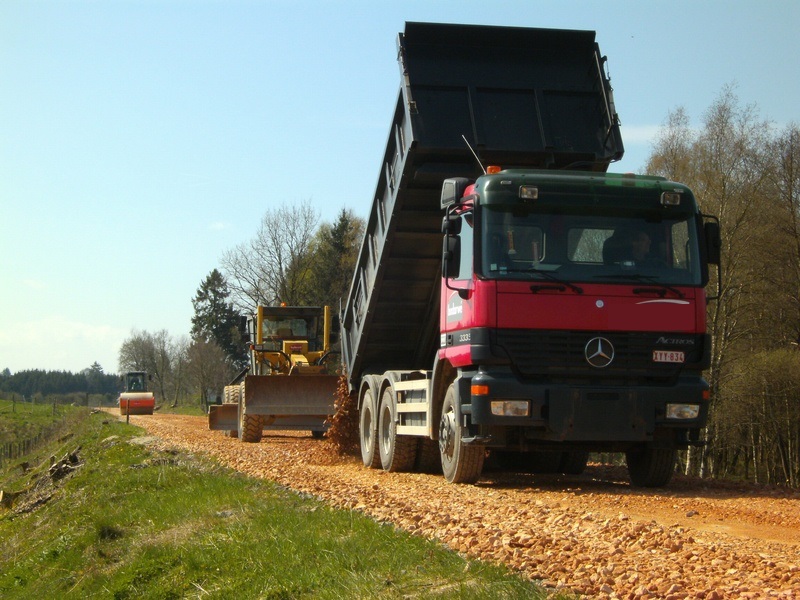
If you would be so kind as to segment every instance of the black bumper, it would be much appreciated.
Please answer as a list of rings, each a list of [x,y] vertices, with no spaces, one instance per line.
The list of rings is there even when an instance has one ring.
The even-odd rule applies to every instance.
[[[497,428],[524,428],[526,438],[554,442],[645,442],[653,440],[657,430],[674,429],[684,430],[687,434],[679,437],[691,443],[697,441],[699,430],[706,425],[708,413],[708,384],[701,376],[680,376],[673,385],[613,385],[534,383],[521,380],[508,370],[501,367],[493,370],[482,369],[459,381],[462,414],[469,415],[471,424],[487,434]],[[529,417],[512,417],[492,414],[491,405],[492,400],[523,400],[529,403]],[[697,404],[701,409],[695,419],[674,419],[666,417],[667,404]],[[489,395],[472,396],[470,390],[475,385],[488,387]]]

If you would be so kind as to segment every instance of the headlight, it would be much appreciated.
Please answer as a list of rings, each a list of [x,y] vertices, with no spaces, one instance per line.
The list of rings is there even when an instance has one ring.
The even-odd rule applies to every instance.
[[[530,413],[530,406],[528,401],[524,400],[515,400],[511,401],[507,400],[495,400],[491,402],[491,413],[496,416],[517,417],[527,417]]]
[[[680,419],[684,420],[695,419],[698,417],[700,410],[700,406],[695,404],[666,404],[666,417],[669,419]]]

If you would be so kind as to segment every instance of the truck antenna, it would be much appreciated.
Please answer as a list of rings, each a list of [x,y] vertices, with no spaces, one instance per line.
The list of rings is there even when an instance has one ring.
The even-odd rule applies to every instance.
[[[462,134],[462,138],[479,165],[482,170],[484,175],[487,173],[486,169],[482,163],[480,158],[467,139],[465,135]]]

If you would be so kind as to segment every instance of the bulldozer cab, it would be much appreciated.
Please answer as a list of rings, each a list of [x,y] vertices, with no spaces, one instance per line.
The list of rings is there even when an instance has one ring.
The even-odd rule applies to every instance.
[[[261,438],[262,430],[307,429],[316,437],[323,435],[327,428],[327,419],[335,412],[334,399],[340,377],[327,371],[335,367],[326,361],[330,355],[331,320],[329,307],[259,306],[254,316],[248,319],[251,366],[224,389],[226,400],[223,404],[209,407],[208,420],[210,429],[227,431],[245,442],[258,442]]]
[[[330,349],[330,309],[325,307],[259,306],[254,321],[250,323],[250,330],[256,342],[251,346],[252,356],[251,372],[258,375],[269,374],[316,374],[324,372],[326,368],[324,363]]]
[[[258,313],[258,320],[257,343],[263,346],[264,350],[284,351],[284,342],[288,341],[307,342],[309,352],[317,352],[326,350],[327,342],[325,338],[325,309],[321,307],[270,307],[260,306]]]

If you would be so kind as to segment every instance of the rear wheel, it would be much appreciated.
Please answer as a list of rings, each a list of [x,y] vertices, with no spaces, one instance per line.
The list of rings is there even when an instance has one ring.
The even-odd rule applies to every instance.
[[[387,387],[382,394],[379,411],[378,430],[378,445],[381,463],[384,470],[391,472],[408,471],[413,470],[416,459],[418,441],[416,437],[402,435],[398,436],[396,432],[397,422],[395,398],[391,387]]]
[[[439,446],[443,473],[447,481],[453,483],[473,483],[479,478],[483,467],[485,452],[483,446],[469,446],[462,443],[463,428],[457,417],[455,389],[452,383],[447,390],[443,406],[439,429]]]
[[[584,472],[588,461],[589,452],[577,450],[578,451],[566,451],[563,453],[561,458],[559,472],[571,475],[579,475]]]
[[[237,384],[236,386],[226,386],[224,389],[223,404],[238,404],[239,394],[240,388]],[[227,435],[232,438],[238,438],[238,429],[229,430]]]
[[[367,467],[372,468],[377,468],[381,466],[380,456],[378,450],[377,421],[377,408],[372,388],[366,390],[359,413],[359,432],[360,446],[363,464]]]
[[[626,458],[631,484],[638,487],[664,487],[670,482],[674,471],[677,458],[677,450],[673,448],[653,448],[649,444],[626,451]]]
[[[563,455],[563,452],[547,450],[531,452],[527,458],[528,462],[527,468],[529,473],[538,474],[554,474],[560,472],[560,467]]]

